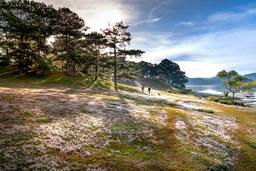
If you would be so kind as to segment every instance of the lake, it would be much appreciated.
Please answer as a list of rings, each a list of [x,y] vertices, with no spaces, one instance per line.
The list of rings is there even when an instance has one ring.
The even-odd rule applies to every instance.
[[[210,94],[213,95],[223,95],[223,92],[228,92],[228,90],[224,87],[226,86],[220,85],[187,85],[187,88],[191,88],[192,90],[197,92]],[[240,94],[239,96],[243,98],[241,99],[247,104],[252,106],[256,106],[256,92],[254,92],[254,97],[250,97],[248,98],[243,95]]]

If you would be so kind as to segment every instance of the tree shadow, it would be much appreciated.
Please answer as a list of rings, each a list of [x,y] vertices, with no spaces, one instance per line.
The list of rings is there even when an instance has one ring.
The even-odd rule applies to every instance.
[[[13,104],[17,104],[15,107],[15,114],[11,115],[10,114],[1,112],[1,118],[6,118],[13,116],[11,119],[1,120],[1,132],[0,137],[4,139],[5,143],[1,144],[0,153],[0,169],[4,170],[11,165],[15,166],[16,168],[23,167],[27,168],[31,163],[28,159],[32,159],[33,163],[36,158],[43,156],[47,153],[47,161],[59,158],[61,163],[55,167],[61,167],[65,166],[70,167],[70,158],[79,164],[78,169],[90,164],[94,164],[110,168],[125,169],[132,165],[135,170],[146,168],[157,168],[161,170],[179,169],[180,165],[186,160],[175,151],[177,143],[174,135],[175,130],[171,127],[160,126],[149,120],[137,117],[133,113],[139,105],[156,106],[171,105],[158,99],[152,99],[127,93],[100,90],[96,92],[82,88],[74,88],[60,89],[56,88],[54,89],[43,89],[39,91],[32,91],[22,94],[22,90],[13,90],[7,91],[0,90],[0,101],[6,101],[8,108],[14,109]],[[61,151],[69,145],[80,144],[85,143],[89,139],[93,142],[68,152]],[[64,142],[56,147],[48,146],[51,143],[47,138],[52,136],[54,141],[64,137]],[[5,151],[8,150],[10,145],[12,148],[14,159],[6,158]],[[83,156],[84,150],[90,148],[93,154],[87,157]],[[37,131],[42,125],[46,130],[38,137]],[[17,129],[17,133],[11,137],[5,137],[10,133]],[[42,142],[46,148],[43,154],[38,148],[42,146]],[[2,125],[11,128],[2,133]],[[169,160],[175,161],[177,165],[169,166]],[[155,137],[150,137],[150,130],[154,131]],[[29,141],[35,138],[41,140],[37,142]],[[23,134],[23,127],[30,128]],[[76,136],[71,136],[69,131],[74,132]],[[81,137],[85,137],[85,139],[75,141]],[[71,125],[61,125],[61,123],[68,123]],[[165,156],[176,156],[173,159]],[[106,158],[106,153],[112,156]],[[16,143],[9,145],[11,141]],[[107,145],[103,144],[110,141]],[[60,135],[57,133],[61,130]],[[0,109],[3,108],[0,104]],[[133,105],[129,102],[132,101]]]

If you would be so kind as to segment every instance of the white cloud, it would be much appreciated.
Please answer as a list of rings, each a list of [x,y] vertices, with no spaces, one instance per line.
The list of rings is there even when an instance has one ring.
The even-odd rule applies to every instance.
[[[256,28],[240,28],[238,29],[230,30],[219,32],[196,35],[197,36],[189,36],[181,40],[177,40],[172,32],[137,32],[133,33],[132,48],[139,48],[146,52],[140,60],[143,60],[156,63],[165,58],[176,59],[180,57],[179,63],[183,69],[187,72],[188,76],[192,77],[213,76],[221,69],[235,69],[242,73],[256,72],[254,67],[256,64],[255,56],[256,52],[255,43],[256,45]],[[97,31],[108,26],[108,22],[113,23],[123,20],[125,22],[134,26],[145,23],[150,24],[159,22],[162,19],[156,16],[157,11],[164,5],[171,2],[168,0],[157,0],[152,4],[148,5],[151,6],[156,2],[160,2],[152,8],[149,8],[147,12],[139,10],[139,6],[137,6],[140,1],[134,1],[114,0],[102,0],[98,1],[94,0],[37,0],[48,4],[52,4],[56,7],[68,7],[79,14],[85,21],[86,25]],[[256,8],[251,8],[236,13],[232,12],[228,13],[227,12],[217,13],[208,17],[205,27],[209,28],[210,24],[222,21],[242,19],[256,15]],[[184,26],[191,26],[195,25],[195,21],[184,21],[177,24]],[[190,57],[181,59],[185,55]]]
[[[132,21],[136,20],[138,13],[138,12],[135,6],[130,6],[133,4],[125,4],[121,2],[123,1],[117,0],[102,0],[98,1],[92,0],[35,0],[38,1],[43,2],[47,4],[52,4],[56,7],[68,7],[75,12],[77,12],[81,18],[82,17],[85,21],[86,25],[90,27],[93,30],[100,31],[98,30],[103,29],[107,27],[109,23],[113,24],[120,21],[125,21],[123,22],[129,23]],[[130,10],[133,9],[132,11]]]
[[[181,66],[181,70],[186,71],[186,75],[189,77],[201,77],[199,78],[215,76],[217,72],[221,70],[226,69],[225,66],[226,68],[225,64],[220,64],[216,65],[216,64],[205,61],[182,61],[177,63]]]
[[[256,59],[255,61],[256,54],[256,50],[255,46],[256,42],[256,28],[242,28],[231,30],[206,34],[189,37],[179,41],[173,41],[164,33],[158,33],[158,36],[151,33],[137,34],[137,40],[134,41],[136,47],[140,47],[146,52],[140,60],[143,60],[151,62],[158,62],[165,58],[173,59],[172,58],[182,57],[184,54],[191,57],[191,60],[185,60],[179,63],[183,69],[187,72],[188,76],[193,77],[206,76],[210,77],[215,75],[220,69],[237,69],[238,71],[243,73],[248,72],[255,72],[255,69],[248,66],[256,66]]]
[[[177,26],[194,26],[195,23],[191,21],[182,21],[184,22],[179,22],[179,23],[175,25]]]
[[[141,21],[133,23],[132,26],[137,26],[141,24],[157,23],[158,22],[162,19],[160,18],[150,18],[152,19],[148,19]]]
[[[155,0],[154,5],[154,7],[150,9],[149,10],[148,14],[148,18],[154,18],[156,12],[162,8],[160,7],[162,7],[167,4],[173,1],[174,0]],[[144,2],[147,3],[149,2]]]
[[[256,15],[256,8],[250,8],[243,11],[237,12],[222,12],[214,14],[208,17],[208,20],[211,21],[221,21],[234,20],[238,20],[248,17],[255,15]]]

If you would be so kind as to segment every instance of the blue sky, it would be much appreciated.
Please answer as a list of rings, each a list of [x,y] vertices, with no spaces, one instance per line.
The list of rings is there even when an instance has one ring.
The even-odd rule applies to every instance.
[[[133,36],[132,44],[132,48],[138,48],[147,52],[139,59],[135,61],[144,60],[150,62],[156,63],[165,58],[172,60],[180,64],[181,68],[185,71],[189,77],[210,77],[215,75],[220,70],[225,69],[229,70],[234,69],[238,71],[242,74],[256,72],[256,0],[64,0],[44,0],[43,2],[59,7],[64,6],[69,7],[83,18],[88,26],[93,30],[99,30],[106,27],[108,23],[112,24],[118,21],[122,20],[130,25],[130,30]]]

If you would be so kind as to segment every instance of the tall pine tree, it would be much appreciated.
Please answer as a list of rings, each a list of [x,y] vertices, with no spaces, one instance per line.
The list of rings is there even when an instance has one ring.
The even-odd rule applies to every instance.
[[[117,92],[118,88],[117,85],[118,73],[118,65],[124,63],[127,56],[139,56],[144,52],[140,50],[128,50],[125,48],[129,45],[132,38],[130,32],[128,32],[128,27],[130,27],[126,25],[122,22],[117,22],[113,27],[105,29],[104,32],[104,34],[107,40],[107,43],[108,47],[112,49],[111,54],[113,58],[113,73],[114,87]],[[121,66],[120,66],[121,68],[123,67]]]
[[[56,15],[57,19],[56,27],[57,35],[55,41],[53,45],[54,45],[55,52],[58,57],[61,61],[62,65],[62,70],[68,73],[75,70],[75,67],[76,61],[78,57],[75,49],[71,45],[78,41],[83,35],[83,29],[87,29],[84,26],[84,20],[81,18],[75,13],[69,9],[67,8],[61,8],[58,10],[57,17]]]
[[[15,0],[11,1],[1,1],[1,18],[0,27],[2,32],[4,36],[4,40],[3,42],[6,56],[11,57],[15,62],[18,68],[20,75],[27,71],[31,69],[36,65],[40,66],[45,60],[41,56],[45,56],[46,40],[53,32],[49,30],[54,30],[52,27],[54,13],[55,11],[53,7],[45,5],[45,4],[32,1],[24,0]]]
[[[92,57],[93,56],[94,57],[93,61],[94,65],[94,80],[96,80],[98,79],[99,71],[100,68],[98,67],[103,67],[104,62],[105,60],[103,58],[104,54],[103,53],[103,49],[106,48],[106,41],[107,43],[105,36],[103,34],[96,32],[91,32],[93,33],[86,34],[85,38],[88,43],[88,44],[91,48],[91,53],[93,53]]]

